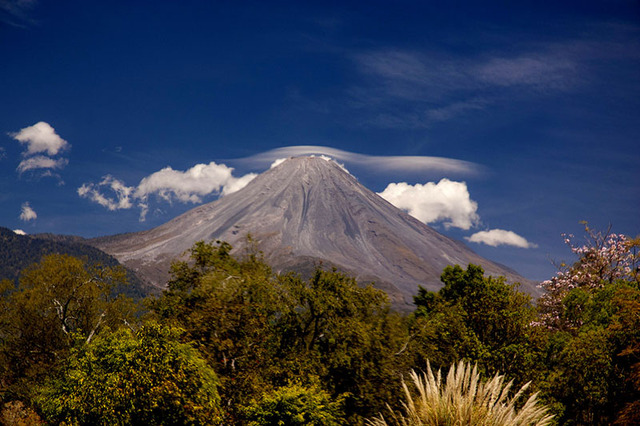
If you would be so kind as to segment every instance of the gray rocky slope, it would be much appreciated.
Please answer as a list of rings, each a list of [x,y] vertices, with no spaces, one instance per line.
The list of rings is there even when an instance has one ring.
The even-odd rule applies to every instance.
[[[522,283],[525,291],[536,294],[535,285],[507,268],[479,256],[462,243],[446,237],[395,207],[362,185],[352,176],[335,163],[318,157],[298,157],[289,159],[258,176],[243,189],[210,203],[195,208],[159,227],[146,231],[94,239],[92,244],[115,257],[147,280],[148,284],[161,287],[167,283],[169,262],[183,255],[197,241],[226,240],[239,252],[247,242],[247,233],[276,272],[292,270],[307,274],[317,265],[334,266],[364,282],[373,282],[388,293],[394,305],[402,310],[408,308],[420,284],[431,291],[441,288],[440,274],[447,265],[458,264],[465,266],[470,263],[482,265],[488,275],[504,275],[509,281]]]

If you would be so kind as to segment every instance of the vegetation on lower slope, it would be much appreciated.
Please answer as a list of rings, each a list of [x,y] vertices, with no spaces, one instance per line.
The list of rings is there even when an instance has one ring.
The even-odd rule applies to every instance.
[[[580,260],[543,284],[549,292],[535,306],[530,297],[500,278],[486,277],[479,266],[448,266],[442,273],[443,288],[436,293],[421,289],[415,297],[416,310],[408,316],[393,312],[384,293],[336,271],[318,271],[307,281],[294,274],[275,275],[257,253],[248,252],[238,259],[231,256],[229,244],[197,243],[191,250],[191,261],[174,263],[168,288],[161,296],[146,300],[142,317],[132,299],[112,293],[114,287],[125,285],[126,277],[121,268],[101,267],[67,255],[51,255],[20,273],[19,285],[4,280],[0,293],[0,418],[3,424],[265,424],[375,424],[385,419],[401,424],[438,424],[438,420],[419,417],[423,399],[438,403],[443,395],[453,409],[477,416],[489,410],[506,415],[493,424],[512,424],[514,417],[532,408],[535,421],[563,424],[638,424],[640,420],[640,293],[637,242],[616,234],[599,234],[587,229],[591,239],[586,245],[572,248]],[[490,405],[469,405],[447,388],[456,382],[469,403],[490,395]],[[431,370],[451,367],[452,379],[442,383]],[[418,384],[415,390],[400,380],[408,375]],[[505,381],[521,391],[512,393]]]
[[[64,254],[80,258],[92,265],[101,265],[112,267],[120,265],[115,258],[100,250],[84,243],[82,238],[78,237],[49,234],[21,235],[7,228],[0,227],[0,280],[7,279],[18,282],[21,272],[29,266],[40,261],[44,256],[54,254]],[[127,279],[130,285],[115,290],[124,293],[134,298],[138,299],[145,296],[140,282],[133,272],[127,271]]]

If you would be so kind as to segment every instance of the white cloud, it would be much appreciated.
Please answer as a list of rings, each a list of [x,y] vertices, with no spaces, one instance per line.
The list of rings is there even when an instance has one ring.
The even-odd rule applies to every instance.
[[[14,233],[18,235],[27,235],[26,232],[20,229],[16,229],[12,231],[14,232]]]
[[[301,146],[290,146],[275,149],[248,157],[236,160],[235,161],[254,167],[273,167],[281,159],[293,156],[312,155],[324,155],[336,160],[343,161],[348,164],[362,167],[379,172],[418,172],[422,173],[431,172],[465,175],[471,175],[478,174],[482,168],[477,164],[465,161],[441,157],[419,156],[375,156],[351,152],[324,146],[303,145]]]
[[[408,213],[424,223],[443,222],[446,227],[455,227],[467,230],[479,222],[479,217],[477,213],[477,203],[470,198],[466,183],[452,181],[446,178],[440,180],[437,184],[433,182],[422,184],[411,185],[405,182],[389,184],[384,191],[378,194],[393,205],[408,212]]]
[[[60,177],[50,171],[64,168],[68,163],[67,159],[62,157],[52,158],[69,149],[71,145],[57,134],[52,126],[45,122],[39,122],[31,126],[22,129],[18,132],[8,134],[26,148],[22,154],[24,158],[18,165],[17,170],[21,174],[27,171],[44,170],[39,174],[43,177],[49,176]]]
[[[26,202],[22,204],[21,209],[21,213],[19,217],[21,220],[26,222],[29,221],[34,220],[37,218],[37,214],[30,205],[29,202]]]
[[[275,167],[276,167],[288,159],[285,157],[282,158],[278,158],[273,161],[269,168],[271,169]]]
[[[61,169],[65,167],[68,163],[68,159],[62,158],[54,159],[46,156],[40,155],[36,155],[36,156],[24,159],[20,163],[17,170],[21,173],[31,170],[42,169]]]
[[[523,237],[513,232],[500,229],[494,229],[487,231],[481,231],[474,234],[470,237],[465,237],[465,239],[471,242],[486,244],[493,247],[504,245],[513,246],[523,248],[536,248],[537,245],[529,242]]]
[[[26,152],[22,155],[29,156],[40,153],[45,153],[50,156],[54,156],[70,147],[69,143],[56,134],[54,128],[45,122],[39,122],[31,126],[22,129],[18,132],[8,134],[12,137],[27,147]]]
[[[237,191],[243,188],[252,180],[258,175],[254,173],[250,173],[238,178],[232,178],[223,186],[222,195],[227,195]]]
[[[149,209],[149,197],[154,195],[163,200],[169,202],[178,201],[184,203],[201,203],[204,196],[214,194],[228,195],[242,188],[257,175],[252,173],[238,178],[232,175],[234,169],[223,164],[212,162],[208,164],[198,164],[185,171],[174,170],[170,167],[166,167],[142,179],[137,186],[128,186],[123,182],[109,175],[105,176],[99,184],[85,183],[77,191],[79,196],[88,199],[105,207],[110,210],[131,209],[136,203],[141,210],[140,218],[143,222]]]
[[[77,191],[79,197],[87,198],[96,203],[112,211],[131,208],[133,205],[130,198],[135,188],[126,186],[123,182],[107,174],[98,184],[88,183],[83,184]],[[113,192],[115,196],[108,196],[103,194],[105,188]]]
[[[142,199],[149,195],[154,194],[167,201],[175,199],[179,201],[196,203],[201,202],[203,196],[211,194],[218,194],[222,192],[226,194],[236,191],[248,183],[255,175],[239,179],[232,176],[233,169],[223,164],[212,162],[208,164],[198,164],[183,172],[167,167],[142,179],[136,190],[135,197]]]

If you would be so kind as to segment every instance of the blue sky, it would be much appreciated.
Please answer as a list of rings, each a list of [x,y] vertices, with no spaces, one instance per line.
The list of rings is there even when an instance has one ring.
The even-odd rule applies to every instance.
[[[90,237],[152,228],[203,202],[236,190],[280,157],[310,152],[332,156],[368,187],[445,234],[464,241],[479,254],[512,267],[530,279],[548,279],[555,271],[552,261],[572,260],[560,234],[582,235],[582,219],[595,228],[636,236],[640,231],[640,6],[637,1],[493,2],[247,2],[171,1],[137,2],[0,0],[0,225],[30,233],[52,232]]]

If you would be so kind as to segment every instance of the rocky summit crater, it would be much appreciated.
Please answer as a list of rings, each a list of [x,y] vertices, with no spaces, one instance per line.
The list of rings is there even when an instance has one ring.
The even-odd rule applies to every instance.
[[[294,157],[259,175],[241,190],[195,208],[164,224],[151,230],[94,239],[91,244],[114,256],[121,262],[138,273],[150,286],[161,287],[166,286],[170,261],[180,257],[198,241],[228,241],[238,253],[246,247],[248,235],[276,272],[297,271],[306,275],[318,265],[333,266],[355,277],[362,283],[370,282],[387,292],[394,306],[400,309],[408,309],[420,285],[434,291],[442,287],[439,277],[446,265],[458,264],[464,267],[470,263],[482,265],[487,274],[506,277],[509,282],[521,282],[523,290],[533,294],[538,293],[534,283],[520,276],[516,272],[477,255],[463,243],[444,236],[386,201],[359,183],[357,179],[333,161],[318,157]]]

